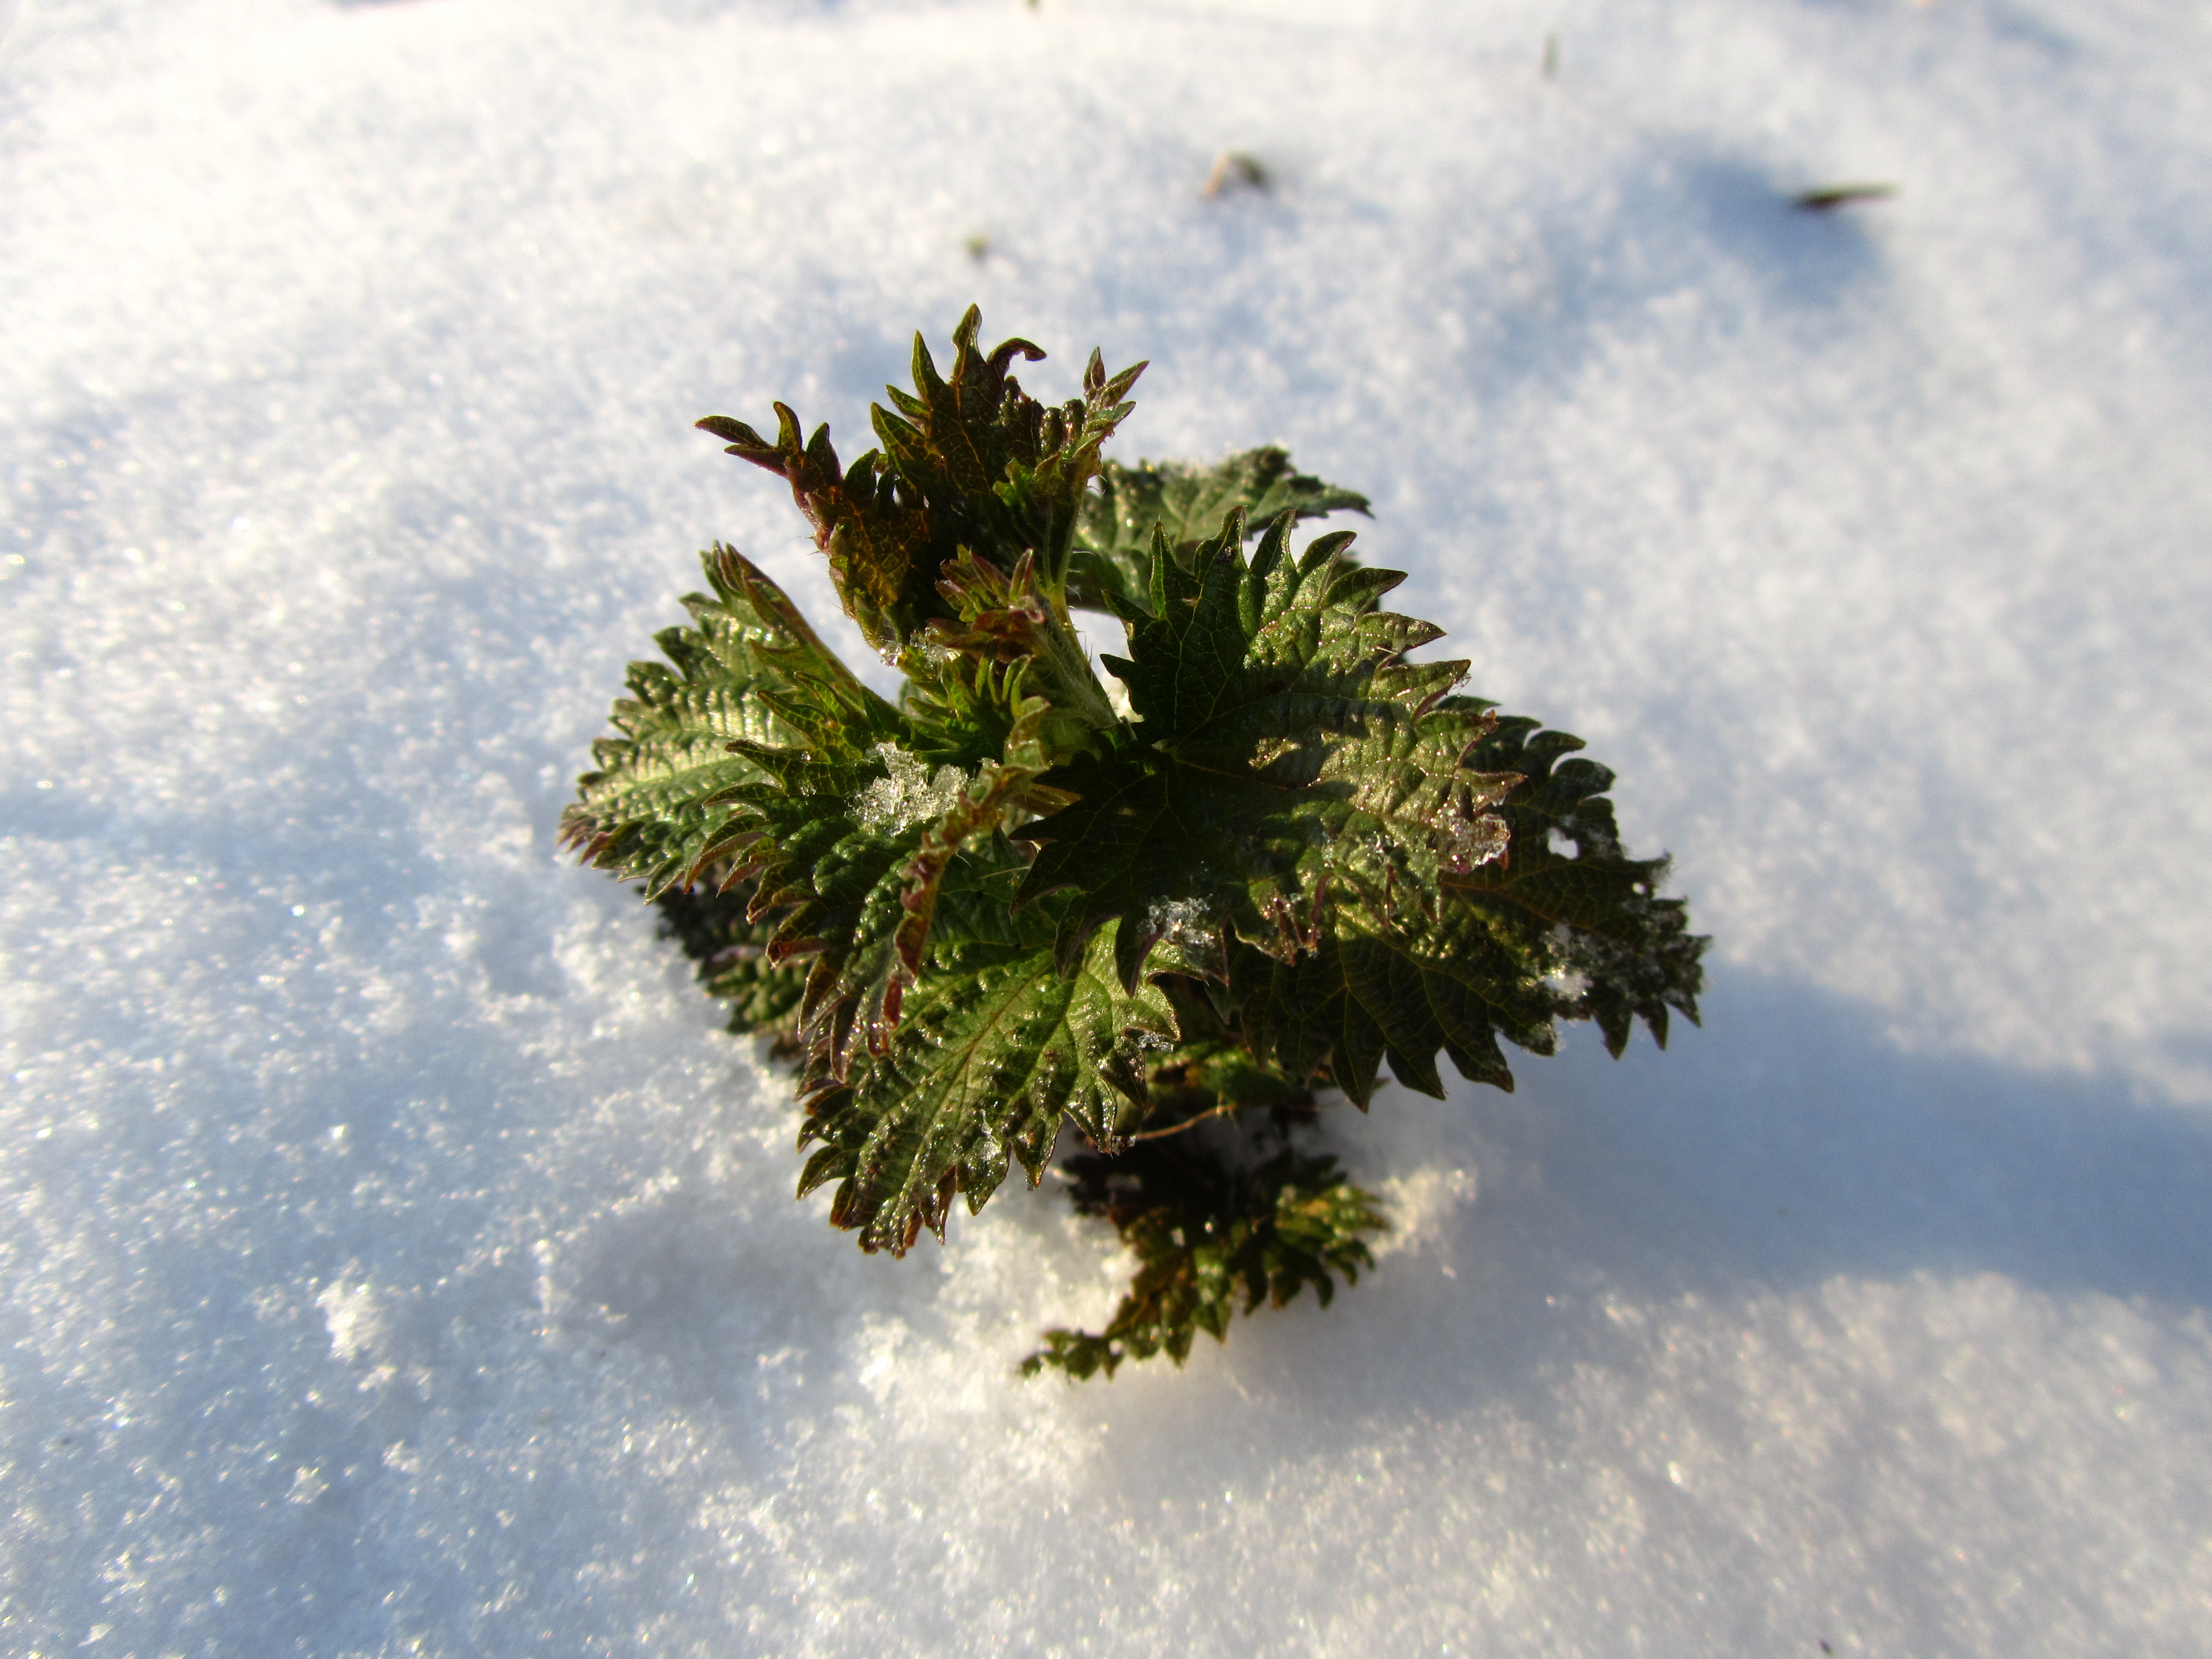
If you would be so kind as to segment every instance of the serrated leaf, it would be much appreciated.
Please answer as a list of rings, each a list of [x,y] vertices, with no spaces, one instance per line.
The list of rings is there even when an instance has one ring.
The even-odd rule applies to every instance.
[[[946,764],[934,769],[895,743],[883,742],[865,756],[825,761],[803,751],[748,748],[746,753],[768,777],[737,792],[752,834],[744,869],[759,882],[752,915],[782,918],[767,946],[771,963],[811,957],[800,1010],[801,1028],[819,1047],[830,1077],[844,1078],[859,1047],[879,1052],[901,1024],[906,994],[922,969],[941,882],[953,859],[972,838],[994,831],[1047,764],[1037,736],[1048,707],[1034,699],[1019,708],[999,757],[966,775]]]
[[[1125,395],[1146,366],[1140,363],[1109,378],[1094,351],[1079,398],[1051,408],[1026,395],[1009,371],[1016,357],[1036,362],[1045,355],[1028,341],[1011,338],[986,353],[979,345],[980,311],[971,306],[953,333],[954,357],[949,374],[942,374],[919,333],[913,353],[914,393],[887,388],[892,407],[873,406],[871,418],[881,445],[842,471],[825,425],[802,443],[797,415],[777,403],[778,434],[773,441],[728,416],[708,416],[697,425],[725,440],[729,452],[786,477],[829,561],[842,601],[874,649],[897,661],[925,623],[950,614],[938,586],[944,567],[964,547],[1008,568],[1025,551],[1035,556],[1048,592],[1058,594],[1078,517],[1099,465],[1099,447],[1131,410]]]
[[[1131,656],[1104,659],[1127,685],[1139,719],[1102,750],[1054,769],[1042,781],[1079,799],[1019,832],[1041,848],[1022,890],[1024,899],[1074,887],[1065,949],[1072,952],[1096,926],[1121,918],[1123,981],[1133,983],[1152,940],[1169,936],[1218,961],[1233,938],[1289,961],[1320,942],[1333,889],[1390,916],[1405,906],[1422,909],[1443,873],[1470,871],[1504,852],[1505,828],[1486,811],[1516,780],[1464,768],[1462,759],[1490,727],[1486,710],[1436,706],[1465,665],[1407,665],[1401,653],[1437,636],[1434,628],[1376,608],[1400,575],[1358,568],[1341,556],[1348,536],[1323,536],[1292,558],[1288,516],[1277,520],[1246,562],[1237,515],[1184,562],[1156,559],[1150,610],[1127,617]]]
[[[1141,462],[1133,468],[1107,460],[1099,471],[1099,490],[1085,501],[1075,536],[1076,549],[1069,572],[1069,604],[1093,610],[1144,609],[1149,605],[1156,534],[1182,557],[1200,542],[1217,536],[1228,513],[1241,509],[1249,536],[1259,534],[1286,514],[1294,522],[1340,510],[1368,512],[1367,498],[1296,471],[1286,450],[1265,447],[1231,456],[1210,467],[1188,464]]]
[[[1695,1022],[1706,938],[1690,934],[1686,902],[1658,896],[1669,860],[1630,859],[1622,848],[1608,791],[1614,779],[1608,769],[1577,757],[1583,740],[1521,716],[1501,719],[1469,758],[1472,764],[1509,768],[1524,779],[1497,809],[1511,830],[1511,855],[1502,863],[1449,876],[1447,884],[1458,899],[1481,913],[1494,938],[1528,945],[1540,938],[1549,939],[1559,958],[1553,970],[1571,992],[1567,1018],[1594,1018],[1614,1056],[1624,1051],[1635,1019],[1641,1018],[1663,1048],[1672,1008]]]
[[[1239,1303],[1248,1316],[1260,1305],[1285,1306],[1310,1285],[1324,1307],[1333,1299],[1335,1273],[1353,1284],[1374,1260],[1363,1236],[1388,1230],[1375,1196],[1352,1185],[1329,1157],[1303,1157],[1288,1148],[1250,1171],[1169,1148],[1143,1147],[1121,1158],[1080,1158],[1069,1162],[1077,1210],[1111,1220],[1139,1264],[1133,1282],[1103,1333],[1048,1330],[1045,1348],[1023,1362],[1025,1376],[1054,1368],[1078,1380],[1164,1352],[1180,1366],[1201,1329],[1222,1340]]]
[[[786,404],[776,402],[777,437],[767,440],[748,425],[726,416],[705,416],[695,424],[726,441],[726,451],[784,477],[829,562],[842,603],[871,646],[888,659],[896,658],[907,634],[935,610],[935,569],[951,550],[918,495],[872,450],[842,470],[825,423],[803,441],[799,416]]]
[[[1667,860],[1632,860],[1622,853],[1607,790],[1613,774],[1575,755],[1583,741],[1520,716],[1500,720],[1468,757],[1470,766],[1510,768],[1521,780],[1494,811],[1512,832],[1508,857],[1447,878],[1436,915],[1382,921],[1356,905],[1340,912],[1337,930],[1318,952],[1290,964],[1245,951],[1236,958],[1231,984],[1255,1052],[1297,1077],[1325,1066],[1333,1081],[1364,1106],[1385,1055],[1400,1082],[1432,1096],[1443,1093],[1434,1058],[1441,1048],[1466,1078],[1510,1090],[1513,1081],[1497,1036],[1540,1055],[1554,1051],[1556,1020],[1594,1019],[1617,1057],[1639,1017],[1664,1048],[1671,1008],[1695,1020],[1705,939],[1689,935],[1684,902],[1657,897]],[[1469,713],[1488,705],[1462,698]]]
[[[963,547],[940,574],[939,589],[956,615],[930,623],[922,651],[909,655],[909,688],[902,701],[927,728],[923,741],[953,753],[1006,720],[1033,695],[1042,699],[1036,732],[1046,751],[1058,757],[1091,746],[1091,733],[1116,723],[1114,710],[1091,668],[1087,653],[1039,583],[1036,556],[1024,551],[1008,571]],[[967,731],[962,732],[959,705],[965,705]]]
[[[941,1236],[956,1192],[977,1211],[1018,1161],[1036,1184],[1066,1115],[1100,1145],[1115,1146],[1144,1103],[1140,1055],[1176,1040],[1173,1014],[1165,995],[1152,985],[1126,992],[1114,972],[1112,930],[1101,931],[1070,975],[1060,972],[1048,927],[1008,921],[977,938],[965,927],[933,949],[929,969],[908,996],[904,1023],[882,1054],[857,1065],[844,1084],[817,1073],[802,1144],[822,1141],[802,1176],[801,1193],[834,1179],[839,1184],[830,1215],[836,1224],[859,1231],[863,1249],[904,1253],[925,1226]]]
[[[771,928],[747,915],[754,889],[749,881],[724,884],[710,869],[697,887],[667,889],[654,901],[661,914],[663,935],[674,938],[696,964],[698,980],[707,994],[731,1004],[730,1031],[768,1036],[781,1051],[795,1045],[804,975],[797,967],[770,963],[767,949]]]
[[[695,626],[665,630],[657,639],[672,664],[632,663],[629,680],[633,696],[616,702],[611,720],[621,735],[594,744],[598,769],[579,779],[580,799],[563,812],[560,838],[599,867],[646,879],[647,897],[696,879],[707,865],[729,852],[734,822],[741,816],[734,792],[765,776],[733,744],[778,747],[812,741],[826,728],[865,743],[896,727],[896,711],[857,681],[814,633],[784,593],[746,558],[717,543],[701,556],[714,595],[684,597]]]
[[[932,773],[889,741],[859,759],[823,762],[797,751],[753,750],[767,780],[739,793],[750,831],[747,869],[758,883],[752,915],[776,922],[768,946],[770,963],[806,962],[800,1020],[803,1031],[825,1047],[833,1071],[843,1073],[855,1044],[878,1041],[896,1023],[904,979],[893,943],[902,916],[907,868],[919,852],[926,823],[957,800],[965,779],[948,767]]]
[[[1343,912],[1320,949],[1290,964],[1250,951],[1239,953],[1231,977],[1254,1051],[1293,1076],[1325,1075],[1364,1109],[1385,1057],[1400,1083],[1439,1098],[1445,1095],[1435,1060],[1440,1049],[1449,1056],[1462,1076],[1511,1091],[1513,1077],[1496,1040],[1500,1034],[1532,1052],[1549,1054],[1555,1044],[1552,1019],[1571,1010],[1570,1000],[1545,978],[1555,958],[1540,939],[1532,958],[1517,956],[1492,935],[1480,915],[1464,905],[1446,903],[1437,916],[1399,927],[1382,926],[1356,908]]]

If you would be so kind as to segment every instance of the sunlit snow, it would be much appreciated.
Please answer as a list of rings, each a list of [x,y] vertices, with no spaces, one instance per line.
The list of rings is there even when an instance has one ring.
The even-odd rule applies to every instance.
[[[2212,1652],[2212,14],[2194,0],[22,0],[0,50],[0,692],[3,1651],[155,1655],[2099,1655]],[[1045,1325],[1102,1320],[1127,1267],[1099,1227],[1018,1185],[903,1261],[865,1257],[801,1201],[787,1087],[732,1039],[631,891],[556,853],[555,822],[622,684],[719,536],[763,563],[872,684],[886,674],[842,617],[787,489],[690,427],[787,401],[858,454],[869,399],[968,305],[1053,353],[1024,381],[1066,398],[1088,352],[1151,362],[1116,454],[1206,459],[1269,441],[1376,504],[1356,551],[1409,576],[1391,603],[1443,623],[1477,691],[1589,738],[1637,851],[1667,850],[1714,950],[1705,1027],[1611,1063],[1589,1037],[1441,1103],[1391,1086],[1329,1133],[1400,1223],[1356,1290],[1239,1324],[1229,1344],[1079,1387],[1015,1375]],[[1897,193],[1815,214],[1796,194],[1864,180]],[[1230,151],[1260,162],[1265,187],[1203,188]]]

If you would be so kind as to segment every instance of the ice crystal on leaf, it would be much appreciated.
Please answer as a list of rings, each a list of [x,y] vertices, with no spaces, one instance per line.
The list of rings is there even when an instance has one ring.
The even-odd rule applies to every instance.
[[[956,767],[941,764],[932,777],[926,763],[891,743],[878,744],[874,752],[885,769],[885,775],[869,782],[859,804],[861,822],[897,831],[921,820],[939,816],[959,797],[965,777]]]
[[[945,1226],[955,1198],[978,1210],[1015,1165],[1036,1185],[1069,1121],[1092,1149],[1076,1164],[1079,1206],[1113,1221],[1139,1254],[1139,1281],[1104,1334],[1057,1331],[1033,1363],[1082,1376],[1225,1332],[1229,1313],[1357,1277],[1381,1212],[1325,1158],[1298,1152],[1289,1139],[1332,1094],[1366,1106],[1385,1064],[1404,1085],[1441,1096],[1440,1054],[1466,1078],[1511,1088],[1503,1042],[1545,1054],[1561,1020],[1593,1019],[1616,1054],[1639,1018],[1663,1045],[1670,1009],[1694,1018],[1701,948],[1680,901],[1657,897],[1666,865],[1621,851],[1601,768],[1577,756],[1580,742],[1458,692],[1468,665],[1407,659],[1440,630],[1381,604],[1402,578],[1357,562],[1347,532],[1299,538],[1304,521],[1367,504],[1261,448],[1212,465],[1119,464],[1103,456],[1143,364],[1109,375],[1094,351],[1077,398],[1050,406],[1029,396],[1011,370],[1044,354],[1019,338],[985,350],[973,308],[957,327],[948,369],[916,337],[913,386],[872,411],[879,447],[842,465],[827,434],[779,403],[775,437],[721,416],[698,424],[789,485],[853,622],[906,678],[896,704],[864,686],[757,566],[717,543],[702,556],[710,592],[684,599],[693,623],[657,636],[665,661],[637,663],[562,830],[591,863],[641,881],[739,1029],[763,1033],[799,1060],[804,1192],[832,1184],[831,1220],[893,1255]],[[1192,1129],[1252,1110],[1270,1115],[1281,1149],[1241,1175]],[[1101,679],[1071,617],[1102,611],[1125,636]]]

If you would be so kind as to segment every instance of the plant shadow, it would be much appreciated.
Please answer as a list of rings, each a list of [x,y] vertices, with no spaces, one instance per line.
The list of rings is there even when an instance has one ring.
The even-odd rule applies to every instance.
[[[1443,1103],[1386,1089],[1365,1121],[1334,1115],[1325,1142],[1367,1187],[1441,1171],[1474,1202],[1399,1216],[1419,1234],[1323,1312],[1310,1300],[1234,1322],[1225,1348],[1202,1340],[1184,1376],[1156,1361],[1079,1388],[1071,1403],[1113,1434],[1112,1486],[1131,1513],[1216,1496],[1292,1445],[1322,1463],[1370,1454],[1379,1425],[1414,1432],[1495,1407],[1538,1426],[1574,1407],[1573,1378],[1592,1367],[1632,1378],[1648,1369],[1649,1312],[1698,1305],[1718,1313],[1844,1281],[2003,1278],[2033,1293],[2112,1296],[2164,1322],[2192,1320],[2212,1302],[2212,1121],[2105,1077],[2065,1078],[1958,1057],[1918,1057],[1899,1050],[1870,1010],[1803,987],[1723,969],[1712,973],[1703,1030],[1683,1029],[1663,1055],[1642,1037],[1618,1065],[1582,1032],[1559,1058],[1517,1062],[1514,1096],[1459,1085]]]
[[[1565,1358],[1602,1305],[1739,1301],[1849,1279],[2001,1276],[2035,1292],[2111,1297],[2176,1317],[2212,1305],[2212,1119],[2110,1076],[2051,1074],[1966,1057],[1914,1055],[1898,1048],[1871,1010],[1803,986],[1719,968],[1705,1000],[1705,1028],[1680,1030],[1665,1055],[1641,1036],[1618,1064],[1581,1031],[1557,1059],[1516,1063],[1519,1091],[1510,1097],[1461,1085],[1446,1103],[1385,1091],[1368,1121],[1335,1124],[1331,1138],[1365,1183],[1426,1166],[1476,1170],[1480,1194],[1328,1312],[1239,1321],[1237,1370],[1259,1370],[1314,1403],[1355,1396],[1376,1409],[1457,1409],[1483,1389],[1510,1393]]]

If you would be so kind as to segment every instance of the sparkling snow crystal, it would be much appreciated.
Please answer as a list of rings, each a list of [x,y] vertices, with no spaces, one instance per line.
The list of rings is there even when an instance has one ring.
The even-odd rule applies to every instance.
[[[1,1650],[46,1655],[1582,1655],[2212,1654],[2212,17],[2172,0],[26,0],[0,47],[0,744]],[[633,894],[557,856],[554,827],[623,670],[717,537],[760,562],[850,663],[867,661],[780,485],[690,428],[787,395],[856,456],[867,403],[974,301],[998,330],[1054,344],[1024,384],[1070,397],[1086,349],[1152,364],[1117,455],[1212,457],[1272,441],[1377,504],[1357,551],[1409,577],[1391,605],[1439,621],[1474,691],[1578,732],[1630,779],[1628,842],[1668,848],[1715,951],[1704,1027],[1613,1064],[1579,1041],[1507,1095],[1467,1086],[1325,1115],[1330,1148],[1401,1207],[1370,1285],[1243,1327],[1228,1347],[1077,1389],[1014,1374],[1042,1325],[1103,1319],[1127,1266],[1054,1189],[1008,1194],[902,1262],[863,1257],[793,1189],[788,1081],[758,1073]],[[904,823],[960,784],[902,757],[874,804]],[[1202,193],[1227,152],[1257,160],[1266,187]],[[1863,180],[1896,193],[1811,213],[1799,193]]]
[[[873,751],[887,768],[887,775],[870,785],[860,799],[861,822],[869,825],[896,830],[927,819],[938,818],[959,799],[968,776],[954,766],[940,765],[933,776],[926,764],[891,743],[882,743]]]

